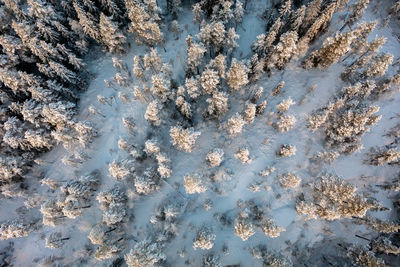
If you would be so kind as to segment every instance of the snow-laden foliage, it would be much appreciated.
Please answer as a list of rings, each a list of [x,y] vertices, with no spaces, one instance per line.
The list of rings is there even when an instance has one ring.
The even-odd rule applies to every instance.
[[[189,194],[202,193],[206,191],[207,189],[207,187],[203,185],[202,179],[199,175],[195,174],[186,174],[184,178],[184,183],[185,191]]]
[[[375,207],[374,203],[369,201],[365,198],[356,193],[356,187],[350,184],[345,182],[336,176],[329,174],[327,174],[320,177],[313,185],[311,192],[311,199],[299,200],[296,204],[296,209],[299,214],[305,215],[311,218],[315,218],[319,217],[328,220],[336,220],[342,218],[363,217],[366,215],[367,211]]]
[[[36,0],[18,1],[2,0],[0,4],[0,144],[1,244],[0,262],[6,265],[71,266],[229,266],[297,266],[362,265],[373,266],[396,265],[399,252],[395,235],[399,230],[397,193],[400,189],[399,160],[398,91],[400,87],[398,28],[399,1],[339,0],[276,1],[246,0],[157,1],[153,0]],[[325,173],[339,173],[343,179]]]
[[[222,149],[213,149],[207,154],[206,159],[210,167],[216,167],[220,166],[221,162],[222,162],[224,157],[224,153]]]
[[[158,263],[160,263],[166,259],[166,255],[161,252],[162,247],[160,243],[154,242],[149,239],[147,239],[137,243],[131,251],[124,257],[127,265],[130,267],[138,267],[153,266]]]
[[[193,242],[193,247],[195,250],[199,248],[200,249],[204,250],[208,250],[212,248],[214,244],[214,239],[215,241],[216,236],[211,229],[206,227],[203,227],[197,231],[195,238]]]
[[[182,150],[186,152],[192,152],[195,146],[195,143],[197,139],[201,133],[200,132],[196,132],[192,129],[183,129],[182,127],[178,126],[173,126],[175,127],[171,127],[170,132],[171,139],[172,144],[178,148],[180,150]]]

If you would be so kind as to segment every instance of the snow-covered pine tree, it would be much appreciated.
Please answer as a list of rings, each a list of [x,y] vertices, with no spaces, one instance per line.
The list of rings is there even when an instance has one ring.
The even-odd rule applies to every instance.
[[[146,239],[135,244],[134,248],[128,253],[124,256],[126,263],[130,267],[142,267],[153,266],[156,264],[161,263],[166,259],[166,255],[162,251],[163,247],[161,243],[154,242],[150,239]]]
[[[217,88],[220,82],[220,78],[219,77],[218,72],[210,68],[207,68],[202,72],[200,80],[201,85],[205,94],[212,94],[217,92]]]
[[[227,72],[226,79],[226,81],[229,87],[232,91],[238,91],[242,89],[242,87],[248,83],[248,73],[249,71],[245,64],[244,64],[240,62],[235,59],[233,59],[231,65],[231,66]]]
[[[102,13],[100,15],[100,23],[99,23],[101,39],[103,43],[107,46],[108,50],[111,52],[123,53],[125,51],[124,46],[126,43],[126,38],[122,32],[118,29],[118,25],[109,17],[108,17]]]
[[[220,166],[221,162],[223,161],[224,155],[224,151],[221,149],[214,149],[210,151],[209,151],[206,157],[206,160],[209,166],[212,167],[216,167]]]
[[[273,238],[279,237],[281,232],[285,231],[286,229],[282,227],[276,225],[274,221],[272,219],[266,218],[268,219],[263,220],[262,225],[262,229],[266,236]]]
[[[149,103],[146,109],[145,115],[145,119],[153,125],[155,126],[159,126],[160,125],[162,121],[160,117],[160,113],[161,109],[160,105],[157,100],[153,100],[153,101]]]
[[[193,21],[194,23],[199,25],[200,28],[200,25],[203,20],[204,13],[201,7],[201,3],[199,2],[197,3],[196,3],[192,6],[193,16]]]
[[[350,50],[350,44],[354,41],[356,37],[352,31],[341,34],[337,32],[334,37],[328,37],[324,42],[322,47],[318,50],[311,53],[309,57],[304,61],[304,67],[307,68],[317,67],[320,68],[326,68],[335,63]]]
[[[367,8],[370,1],[371,0],[358,0],[357,3],[350,7],[351,11],[345,23],[342,27],[340,31],[342,31],[346,26],[350,27],[358,20],[363,16],[366,9]]]
[[[309,2],[306,9],[306,14],[305,16],[301,27],[303,31],[307,29],[315,20],[320,14],[321,8],[322,0],[314,0],[310,2]]]
[[[214,245],[214,241],[216,237],[216,236],[210,227],[203,227],[197,231],[196,236],[193,242],[193,247],[196,251],[197,248],[199,248],[203,250],[207,250],[211,249]]]
[[[297,51],[297,46],[298,36],[295,31],[291,31],[285,33],[281,35],[279,43],[273,47],[266,66],[270,70],[275,67],[279,69],[283,69],[286,64],[292,57],[296,55]]]
[[[207,188],[202,182],[202,178],[197,174],[188,174],[184,176],[184,185],[186,193],[189,194],[204,193],[207,189]]]
[[[171,141],[172,143],[177,149],[182,150],[186,152],[190,152],[194,149],[195,143],[197,139],[200,135],[202,133],[198,132],[195,132],[193,128],[188,129],[184,129],[180,126],[172,126],[170,130]]]
[[[240,37],[236,32],[234,28],[229,28],[229,29],[226,34],[225,45],[226,49],[227,47],[228,51],[230,51],[238,47],[238,45],[236,41]]]
[[[205,100],[209,104],[206,112],[207,116],[209,116],[219,118],[226,114],[228,110],[228,94],[224,92],[215,92],[217,93],[213,93],[211,97]]]
[[[249,238],[255,234],[254,226],[253,225],[247,217],[239,215],[235,220],[234,227],[234,231],[235,235],[239,236],[242,240],[242,241],[246,241]]]
[[[189,69],[193,72],[199,73],[198,72],[197,68],[203,63],[201,62],[205,52],[206,52],[206,48],[201,44],[196,43],[189,34],[186,39],[187,47],[188,45],[187,54],[187,65]]]
[[[237,113],[229,119],[227,123],[227,131],[229,135],[234,137],[235,136],[242,132],[243,128],[243,127],[246,123],[243,119],[241,115],[238,113]]]
[[[141,2],[133,0],[126,0],[126,5],[128,12],[128,18],[130,19],[131,23],[129,27],[129,31],[133,32],[136,37],[135,41],[140,44],[143,43],[148,45],[153,46],[160,43],[163,39],[163,35],[161,31],[158,23],[160,19],[159,14],[159,9],[155,3],[151,1],[147,2]]]

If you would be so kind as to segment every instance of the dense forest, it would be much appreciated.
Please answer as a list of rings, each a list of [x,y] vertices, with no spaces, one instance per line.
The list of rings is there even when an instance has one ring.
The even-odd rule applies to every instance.
[[[348,266],[398,266],[400,259],[400,114],[400,1],[388,0],[165,0],[0,0],[0,266]]]

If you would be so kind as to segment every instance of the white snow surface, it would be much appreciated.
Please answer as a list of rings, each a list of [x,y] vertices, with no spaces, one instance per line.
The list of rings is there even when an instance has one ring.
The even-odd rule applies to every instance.
[[[296,262],[292,255],[293,251],[309,248],[326,237],[323,229],[330,229],[334,236],[346,242],[364,242],[353,235],[367,231],[364,227],[352,224],[346,219],[331,222],[317,219],[308,221],[296,214],[295,205],[296,197],[307,189],[321,172],[335,173],[350,183],[357,186],[357,192],[366,192],[375,185],[393,179],[399,170],[392,166],[371,166],[362,164],[370,147],[386,145],[390,140],[384,137],[385,132],[398,124],[399,102],[400,98],[398,93],[375,102],[380,108],[381,121],[362,137],[364,150],[349,156],[342,155],[332,164],[313,163],[309,160],[316,152],[324,151],[324,141],[321,132],[312,132],[306,128],[306,118],[314,110],[324,105],[335,92],[347,85],[338,78],[343,69],[342,64],[335,64],[327,70],[304,70],[296,60],[292,60],[283,71],[276,71],[269,77],[263,77],[255,84],[230,97],[229,110],[222,122],[244,109],[244,101],[252,88],[264,87],[263,98],[267,98],[267,107],[263,116],[256,117],[255,122],[244,127],[244,132],[233,138],[227,136],[226,131],[216,121],[202,120],[194,126],[201,134],[192,153],[181,152],[172,146],[166,124],[171,123],[167,120],[156,130],[143,118],[147,106],[134,98],[132,89],[117,88],[130,96],[131,101],[125,104],[118,98],[116,90],[106,87],[104,80],[110,80],[115,74],[111,55],[100,54],[88,63],[89,71],[95,75],[87,91],[81,95],[78,120],[91,121],[99,132],[99,136],[86,148],[75,148],[86,153],[90,158],[78,167],[65,166],[61,161],[63,156],[72,154],[59,145],[41,158],[46,162],[35,171],[58,181],[65,181],[98,169],[101,173],[101,185],[96,194],[117,185],[129,192],[134,186],[132,178],[121,182],[112,178],[107,171],[109,163],[127,158],[128,154],[118,148],[118,138],[123,137],[142,148],[150,133],[161,141],[161,149],[172,161],[172,176],[163,180],[160,189],[150,195],[130,197],[128,201],[128,214],[125,227],[126,248],[119,255],[124,256],[136,242],[158,234],[150,221],[155,209],[168,199],[174,199],[184,207],[178,217],[178,233],[163,249],[169,266],[200,266],[204,255],[212,253],[220,256],[220,261],[222,265],[239,264],[243,266],[262,266],[262,262],[251,257],[249,248],[261,244],[266,245],[269,251],[279,252]],[[92,226],[103,219],[99,204],[93,195],[90,207],[80,216],[75,219],[67,219],[56,227],[44,226],[29,236],[13,240],[14,244],[13,261],[14,266],[32,266],[41,263],[44,257],[54,256],[62,266],[108,266],[113,259],[100,261],[84,256],[85,246],[96,248],[87,237]],[[245,242],[235,235],[233,222],[239,211],[236,204],[240,200],[253,200],[279,225],[287,229],[276,238],[267,237],[260,228],[256,228],[256,233]],[[184,80],[186,56],[186,34],[196,35],[199,26],[193,24],[191,10],[186,6],[177,19],[183,31],[176,40],[164,24],[165,50],[159,46],[158,51],[163,60],[173,65],[173,78],[181,84]],[[248,59],[251,54],[250,45],[258,34],[265,32],[265,22],[262,17],[262,13],[268,5],[268,1],[249,1],[242,26],[237,27],[239,48],[234,52],[234,58]],[[290,96],[296,103],[287,113],[296,117],[297,122],[292,130],[281,134],[268,124],[270,111],[276,111],[275,106]],[[11,200],[7,199],[0,202],[0,220],[24,216],[41,219],[40,206],[30,210],[14,211],[24,205],[21,199]],[[216,235],[215,245],[208,251],[193,250],[193,242],[197,229],[204,225],[212,227]],[[186,173],[203,173],[203,183],[209,188],[205,193],[189,195],[184,191],[183,178]],[[400,45],[390,26],[382,29],[378,27],[370,36],[385,36],[388,40],[381,50],[399,56]],[[44,237],[57,230],[69,238],[61,249],[46,249]],[[285,189],[280,186],[277,176],[287,172],[296,173],[302,180],[299,188]],[[214,148],[222,148],[225,154],[221,167],[209,168],[205,160],[207,153]],[[143,55],[148,49],[132,42],[128,53],[120,57],[131,69],[134,55]],[[43,201],[58,194],[45,186],[40,186],[39,181],[32,179],[30,191],[38,193]],[[276,152],[282,144],[296,145],[296,156],[286,158],[277,157]],[[249,148],[252,163],[244,165],[233,156],[243,145]],[[341,26],[343,13],[336,13],[328,31],[319,40],[331,35]],[[376,191],[374,195],[385,207],[392,208],[392,195]],[[373,0],[362,21],[380,20],[380,15],[371,8],[378,2]],[[122,117],[133,116],[136,126],[132,136],[123,125]],[[279,97],[274,97],[269,93],[282,79],[286,82]],[[368,212],[381,219],[393,219],[392,211]],[[116,96],[111,106],[97,102],[97,94],[107,97]],[[232,225],[223,225],[217,221],[215,214],[224,214],[232,221]],[[272,165],[276,171],[266,177],[261,177],[257,173]],[[308,87],[316,85],[316,90],[307,96],[304,104],[298,106]],[[246,187],[253,182],[262,182],[259,192],[252,192]],[[210,179],[215,172],[227,174],[229,178],[216,181]],[[87,109],[92,105],[106,116],[92,115]],[[212,199],[213,207],[207,211],[202,207],[206,199]],[[228,246],[228,255],[221,252],[224,245]],[[3,249],[9,241],[0,241]],[[177,254],[184,249],[184,258]],[[311,49],[321,45],[318,40]],[[270,186],[271,190],[265,190],[264,185]],[[269,143],[265,144],[263,139],[268,139]]]

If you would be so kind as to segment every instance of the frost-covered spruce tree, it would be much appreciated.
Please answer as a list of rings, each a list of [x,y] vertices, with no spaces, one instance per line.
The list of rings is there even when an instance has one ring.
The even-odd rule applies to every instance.
[[[133,160],[123,160],[119,162],[118,162],[114,160],[113,162],[109,164],[109,172],[110,176],[116,179],[122,180],[125,179],[134,172]]]
[[[163,62],[159,55],[158,56],[157,49],[155,48],[151,48],[150,51],[150,53],[145,54],[143,58],[143,63],[146,70],[151,70],[156,73],[161,72],[162,72],[162,66]]]
[[[308,128],[313,131],[315,131],[320,127],[325,124],[325,123],[329,117],[329,115],[332,111],[332,109],[327,107],[322,107],[311,113],[312,114],[308,116],[307,121],[307,128]]]
[[[364,103],[354,107],[351,103],[346,104],[336,112],[330,116],[330,126],[325,131],[327,143],[328,146],[340,148],[344,153],[349,154],[362,149],[361,138],[365,133],[369,131],[371,126],[375,125],[382,117],[374,114],[379,111],[379,107],[375,106],[366,106]]]
[[[100,41],[101,39],[98,22],[98,19],[89,12],[86,12],[83,5],[84,4],[79,1],[74,1],[73,4],[75,11],[79,20],[79,23],[82,27],[83,31],[96,41]]]
[[[67,237],[62,237],[62,233],[60,232],[52,232],[47,238],[46,236],[45,246],[48,248],[53,249],[60,248],[64,245],[64,241],[67,240],[71,239]]]
[[[274,23],[269,30],[269,32],[268,34],[260,44],[259,42],[259,46],[257,45],[255,46],[259,48],[255,49],[257,50],[263,53],[261,54],[265,54],[269,53],[272,48],[272,45],[275,41],[279,35],[280,32],[283,24],[281,18],[279,17]],[[259,40],[261,40],[262,36],[261,35]]]
[[[209,151],[206,157],[206,160],[209,166],[212,167],[216,167],[220,166],[220,165],[224,158],[224,151],[221,149],[214,149],[210,151]]]
[[[145,147],[144,152],[148,155],[158,155],[160,152],[160,147],[159,142],[155,139],[150,139],[145,142]]]
[[[245,120],[247,124],[249,124],[253,123],[256,115],[256,105],[249,102],[247,102],[245,108],[243,115],[243,119]]]
[[[226,56],[220,53],[214,59],[210,60],[209,65],[208,63],[207,67],[215,68],[217,70],[220,77],[221,78],[225,78],[225,72],[227,67],[226,64]]]
[[[197,231],[196,236],[193,242],[193,247],[195,250],[199,248],[200,249],[204,250],[208,250],[212,248],[214,244],[214,239],[215,241],[216,236],[210,227],[203,227]]]
[[[100,24],[99,22],[100,29],[100,33],[102,41],[107,47],[110,52],[114,52],[121,53],[125,51],[124,46],[126,43],[126,38],[122,32],[118,29],[118,25],[114,22],[112,21],[110,17],[108,17],[102,13],[100,15]]]
[[[236,24],[236,25],[241,23],[243,19],[244,12],[244,8],[242,2],[238,0],[236,0],[235,4],[234,15],[235,20]]]
[[[250,153],[248,149],[244,147],[241,148],[240,147],[235,155],[235,159],[236,158],[242,162],[243,164],[247,164],[251,163]]]
[[[167,80],[165,76],[161,74],[156,74],[151,77],[152,81],[151,92],[160,99],[161,102],[166,102],[170,96],[171,94],[169,80]]]
[[[314,0],[310,2],[309,2],[306,9],[306,14],[303,20],[302,30],[303,28],[303,30],[310,26],[317,17],[319,16],[321,9],[322,0]]]
[[[199,25],[200,28],[200,25],[203,20],[204,13],[201,7],[201,3],[199,2],[197,3],[195,3],[192,7],[193,17],[193,21],[194,23]]]
[[[297,213],[306,215],[310,218],[314,218],[319,217],[328,220],[336,220],[342,218],[348,218],[357,217],[361,218],[365,216],[367,211],[375,207],[375,204],[369,201],[356,193],[356,189],[355,186],[345,182],[335,175],[325,174],[320,177],[314,184],[311,192],[312,200],[298,201],[296,204]]]
[[[17,220],[12,220],[0,223],[0,239],[3,240],[28,236],[29,234],[37,229],[37,227],[36,223],[32,222],[28,223],[23,221],[24,220],[15,219]]]
[[[191,99],[195,100],[196,99],[200,96],[200,83],[198,79],[199,78],[190,77],[192,78],[186,78],[185,84],[187,91],[187,92]]]
[[[345,23],[342,27],[341,30],[342,30],[347,26],[351,27],[354,23],[362,17],[370,1],[371,0],[358,0],[356,4],[355,4],[350,7],[352,13],[350,14],[349,15]]]
[[[202,180],[202,179],[199,175],[195,174],[188,174],[184,176],[184,185],[186,193],[191,194],[202,193],[206,191],[207,189],[207,187],[203,185]]]
[[[234,15],[233,14],[231,7],[232,7],[232,2],[230,1],[221,1],[221,6],[219,9],[219,13],[218,15],[221,21],[222,21],[225,23],[226,23],[231,19],[232,19]]]
[[[365,162],[372,165],[379,166],[386,164],[398,163],[400,158],[400,152],[392,148],[386,148],[373,147],[370,151],[368,157],[368,158]]]
[[[314,157],[312,159],[313,161],[322,162],[330,164],[336,160],[340,155],[337,151],[323,151],[325,152],[320,152],[316,153]]]
[[[118,228],[114,227],[108,226],[104,223],[96,223],[91,229],[89,233],[88,237],[92,244],[100,245],[112,239],[114,234],[118,235],[119,233]]]
[[[263,220],[262,225],[262,229],[266,236],[273,238],[279,237],[281,232],[285,231],[286,229],[282,227],[276,225],[274,221],[272,219],[266,218],[268,219]]]
[[[282,115],[281,117],[280,115],[278,120],[274,126],[275,128],[279,130],[279,132],[286,132],[292,129],[295,123],[296,123],[296,119],[294,116],[288,115]]]
[[[77,179],[70,180],[60,187],[61,192],[56,199],[52,199],[48,201],[41,206],[41,211],[43,215],[43,222],[48,221],[50,225],[54,223],[58,218],[62,217],[60,213],[69,218],[73,219],[81,215],[84,209],[90,207],[90,199],[93,194],[97,189],[99,185],[98,173],[99,172],[95,171],[85,176],[83,176]]]
[[[285,2],[284,0],[279,10],[279,12],[281,16],[285,16],[287,14],[291,12],[292,0],[286,0]]]
[[[243,119],[241,115],[238,113],[237,113],[229,119],[227,123],[227,131],[229,135],[234,137],[235,136],[242,132],[243,128],[243,127],[246,123]]]
[[[206,48],[201,44],[196,43],[189,34],[186,39],[187,47],[188,45],[187,54],[187,64],[188,68],[192,70],[193,72],[197,72],[197,67],[201,65],[201,61],[204,56],[205,51],[206,53]]]
[[[256,104],[258,100],[259,101],[264,92],[264,88],[260,86],[259,88],[258,86],[258,88],[251,99],[251,102],[255,104],[255,102]]]
[[[44,225],[55,226],[65,217],[66,217],[63,213],[63,204],[58,201],[55,199],[50,199],[41,205],[40,210],[41,213],[43,217],[43,223]]]
[[[167,156],[162,153],[159,153],[156,157],[158,163],[158,167],[157,170],[161,177],[163,178],[167,178],[171,176],[172,170],[170,165],[171,161]]]
[[[159,189],[160,177],[153,168],[149,167],[141,176],[136,176],[134,180],[134,182],[135,188],[137,193],[141,195],[146,195],[150,194]],[[159,163],[159,166],[165,166]],[[160,176],[162,172],[159,171]]]
[[[173,35],[177,37],[175,38],[179,38],[179,34],[182,33],[181,27],[180,26],[177,20],[173,20],[170,25],[169,28],[169,30],[173,33],[175,34]]]
[[[123,236],[123,232],[115,226],[111,227],[103,223],[97,223],[91,230],[88,236],[92,244],[99,245],[96,250],[94,254],[94,258],[98,260],[103,260],[112,258],[119,254],[125,247],[124,246],[125,240]]]
[[[278,149],[277,155],[281,157],[290,157],[295,155],[296,153],[296,147],[292,145],[286,144],[282,145],[281,144],[279,151]]]
[[[157,100],[153,100],[153,101],[149,103],[146,109],[145,115],[144,115],[146,120],[150,123],[155,126],[159,126],[161,123],[162,122],[159,114],[161,110],[160,104],[159,104]]]
[[[185,129],[184,129],[180,126],[172,126],[170,130],[171,141],[172,143],[177,149],[182,150],[186,152],[190,152],[194,149],[195,143],[197,139],[200,135],[202,133],[198,132],[195,132],[193,128]]]
[[[352,31],[341,34],[337,32],[334,37],[328,37],[324,42],[322,47],[318,50],[311,53],[309,57],[304,61],[305,68],[310,68],[315,67],[322,68],[326,68],[335,63],[350,50],[350,44],[354,41],[356,37]]]
[[[370,246],[373,252],[378,253],[392,254],[396,255],[400,254],[400,248],[392,244],[391,240],[386,237],[381,236],[376,239],[371,240]]]
[[[186,119],[190,119],[192,116],[191,105],[187,102],[183,96],[178,96],[176,99],[175,103],[177,107],[180,112]]]
[[[378,54],[372,58],[371,62],[365,69],[363,73],[363,76],[369,78],[374,77],[378,77],[382,76],[386,73],[389,66],[393,61],[393,55],[385,53],[380,53]]]
[[[363,224],[368,228],[374,231],[388,234],[398,232],[400,229],[400,225],[396,223],[388,221],[386,221],[376,218],[369,216],[364,217],[366,218],[358,218],[359,222]]]
[[[368,37],[370,33],[374,30],[377,24],[376,20],[375,22],[367,23],[360,23],[356,29],[358,38],[353,42],[351,51],[348,55],[344,60],[353,55],[361,54],[361,57],[371,52],[374,52],[378,50],[385,42],[385,38],[379,38],[377,35],[374,40],[369,43],[368,41]]]
[[[117,187],[112,188],[112,189],[99,193],[96,198],[101,205],[100,207],[103,211],[103,220],[108,226],[116,224],[122,221],[127,214],[126,207],[127,198],[125,194]]]
[[[201,80],[200,78],[201,85],[205,94],[211,94],[217,92],[217,88],[220,82],[219,76],[217,71],[207,68],[209,69],[205,69],[201,75]]]
[[[248,77],[248,72],[249,72],[248,68],[244,64],[240,62],[235,59],[232,60],[231,66],[227,72],[226,79],[226,81],[229,87],[232,91],[237,91],[241,90],[241,88],[249,82]]]
[[[295,31],[291,31],[285,33],[281,36],[278,44],[272,49],[271,53],[268,57],[267,64],[267,68],[271,70],[275,67],[279,69],[283,69],[284,67],[289,61],[297,52],[297,47],[298,35]]]
[[[383,259],[377,258],[374,253],[367,248],[360,245],[354,245],[347,249],[347,256],[355,263],[361,266],[385,267],[386,265]]]
[[[287,189],[288,188],[294,188],[298,186],[300,184],[301,180],[298,176],[292,173],[285,173],[287,174],[280,175],[278,179],[279,179],[279,182],[282,187]]]
[[[267,101],[265,100],[263,101],[259,104],[256,107],[256,116],[259,116],[263,115],[265,109],[267,104]]]
[[[254,226],[246,216],[239,215],[235,220],[234,225],[234,231],[235,235],[239,236],[242,240],[242,241],[246,241],[249,238],[255,234]]]
[[[303,23],[306,13],[306,9],[307,9],[305,5],[303,5],[295,11],[292,20],[292,25],[291,30],[295,32],[299,32],[299,30]]]
[[[226,34],[225,47],[228,48],[228,51],[232,51],[234,49],[238,47],[238,45],[236,41],[240,37],[236,32],[234,28],[230,28],[227,32]]]
[[[101,261],[107,259],[109,259],[115,257],[120,254],[124,247],[123,242],[124,240],[121,236],[119,239],[111,241],[106,242],[100,245],[96,250],[95,255],[94,253],[94,258]]]
[[[317,17],[313,22],[311,25],[304,26],[304,30],[306,30],[306,32],[303,37],[301,37],[299,41],[297,46],[298,48],[298,52],[299,56],[304,56],[308,50],[309,46],[309,43],[315,39],[318,35],[326,29],[331,20],[334,13],[337,9],[338,2],[333,2],[327,6],[321,11],[321,15],[317,16]]]
[[[213,22],[209,24],[207,24],[201,27],[199,34],[197,36],[200,40],[205,46],[211,46],[209,51],[214,51],[214,53],[216,53],[220,51],[223,46],[225,42],[226,36],[226,32],[224,24],[220,21],[216,22]]]
[[[143,43],[152,46],[157,44],[162,41],[163,35],[161,31],[158,23],[160,19],[159,14],[160,11],[155,2],[156,1],[140,2],[133,0],[127,0],[126,5],[128,12],[128,18],[130,19],[131,23],[129,27],[129,31],[133,32],[136,36],[135,41],[140,44]]]
[[[206,111],[209,116],[219,118],[225,115],[228,110],[228,94],[224,92],[215,92],[217,93],[213,93],[211,97],[206,99],[206,102],[209,104]]]
[[[288,99],[284,100],[277,105],[276,107],[278,111],[282,113],[288,111],[290,107],[291,106],[295,104],[295,102],[289,97]]]

